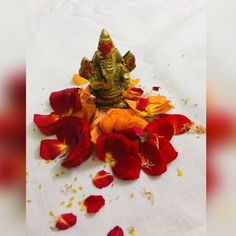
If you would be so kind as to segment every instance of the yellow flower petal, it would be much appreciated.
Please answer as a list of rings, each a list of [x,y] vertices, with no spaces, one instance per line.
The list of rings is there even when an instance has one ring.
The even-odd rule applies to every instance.
[[[135,87],[140,81],[140,79],[134,79],[130,80],[130,87]]]
[[[73,78],[73,82],[78,85],[80,86],[88,83],[88,80],[82,77],[78,74],[74,74]]]
[[[165,113],[174,108],[176,108],[172,105],[171,105],[169,100],[164,96],[159,95],[157,96],[150,96],[146,97],[149,99],[149,104],[144,111],[140,111],[136,109],[137,103],[137,101],[125,99],[127,100],[125,100],[128,104],[139,116],[146,117],[154,117],[160,114],[161,114]]]

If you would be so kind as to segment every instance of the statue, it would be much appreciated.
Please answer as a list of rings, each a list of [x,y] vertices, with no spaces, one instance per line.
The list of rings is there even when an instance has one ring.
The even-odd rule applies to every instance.
[[[90,93],[96,97],[96,103],[97,107],[102,108],[127,108],[128,106],[124,99],[124,92],[129,88],[130,80],[130,73],[135,67],[135,57],[129,50],[123,57],[118,50],[114,45],[112,40],[108,32],[104,28],[101,33],[98,46],[98,50],[95,52],[93,57],[91,61],[85,57],[81,60],[81,67],[79,71],[79,75],[89,80],[90,85],[89,86]]]

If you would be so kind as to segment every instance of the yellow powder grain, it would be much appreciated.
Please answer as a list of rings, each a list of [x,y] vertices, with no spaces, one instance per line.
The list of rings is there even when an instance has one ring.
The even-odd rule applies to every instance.
[[[177,171],[177,175],[181,177],[183,176],[183,171],[178,168]]]
[[[71,202],[69,202],[66,207],[68,208],[73,206],[73,203]]]
[[[50,211],[49,214],[50,216],[54,217],[55,215],[53,211]]]

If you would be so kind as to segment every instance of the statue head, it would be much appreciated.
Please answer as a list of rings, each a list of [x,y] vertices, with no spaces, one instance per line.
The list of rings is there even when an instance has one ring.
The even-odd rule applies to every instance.
[[[113,78],[115,73],[116,60],[117,54],[117,50],[114,45],[112,40],[108,32],[104,29],[103,29],[100,36],[97,53],[97,56],[99,60],[100,64],[100,68],[103,76],[108,80]]]

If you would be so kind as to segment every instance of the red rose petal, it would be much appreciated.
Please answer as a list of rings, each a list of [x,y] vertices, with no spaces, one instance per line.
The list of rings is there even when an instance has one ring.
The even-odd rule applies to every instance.
[[[73,215],[75,214],[69,213],[65,213],[67,214],[62,214],[60,215],[56,224],[56,228],[58,228],[60,230],[65,230],[71,227],[76,224],[77,220],[77,216]]]
[[[57,115],[53,113],[49,114],[51,115],[45,115],[35,114],[34,117],[34,122],[39,128],[42,133],[46,135],[53,135],[54,133],[54,125],[58,120],[60,118],[59,115]]]
[[[109,161],[111,164],[112,170],[115,176],[121,179],[127,180],[131,180],[139,178],[141,163],[140,157],[138,155],[138,145],[136,142],[129,139],[123,135],[115,133],[103,135],[97,139],[96,150],[98,158],[104,161]],[[107,160],[107,154],[109,154],[111,160]]]
[[[104,198],[100,195],[92,195],[88,197],[87,197],[84,202],[83,205],[84,208],[86,209],[87,213],[95,213],[99,211],[105,204],[105,202]]]
[[[90,136],[89,124],[87,120],[81,118],[73,117],[63,117],[56,123],[55,128],[57,137],[59,140],[63,140],[66,143],[70,145],[70,147],[67,153],[67,155],[66,159],[61,165],[66,168],[70,168],[78,166],[83,162],[88,159],[91,154],[92,149],[91,134]]]
[[[118,226],[117,226],[111,230],[107,235],[108,236],[124,236],[124,232],[123,232],[122,228],[121,228]]]
[[[136,109],[141,111],[145,110],[145,109],[149,104],[149,99],[147,98],[140,98],[136,106]]]
[[[183,115],[179,114],[162,114],[160,118],[169,121],[173,126],[174,130],[174,134],[177,135],[185,133],[188,129],[187,130],[186,126],[190,126],[192,123],[192,121],[190,119]]]
[[[92,145],[90,132],[89,127],[89,123],[84,119],[71,116],[66,117],[61,117],[55,124],[51,125],[51,130],[54,132],[52,133],[57,135],[58,140],[46,140],[42,141],[40,150],[40,154],[43,159],[51,160],[55,158],[60,154],[62,150],[68,147],[62,144],[70,145],[66,155],[66,160],[62,164],[63,167],[70,168],[78,166],[84,161],[88,159],[91,153],[92,149]],[[38,117],[44,121],[45,118],[41,116]],[[51,118],[45,117],[50,121]],[[41,122],[40,124],[45,124],[45,122]]]
[[[162,119],[156,119],[154,120],[145,127],[147,128],[145,128],[148,134],[150,140],[154,142],[157,136],[162,136],[168,139],[169,141],[173,137],[174,131],[174,129],[172,125],[168,120]]]
[[[52,140],[46,139],[48,140],[43,140],[41,141],[40,150],[40,155],[43,159],[48,160],[52,160],[54,159],[61,154],[64,149],[67,148],[67,144],[66,146],[63,142],[56,140]]]
[[[163,174],[167,169],[167,167],[165,158],[160,150],[158,149],[154,143],[149,142],[145,142],[140,145],[140,149],[139,152],[142,162],[141,166],[143,171],[150,175],[155,176]]]
[[[127,180],[134,180],[138,178],[139,178],[140,174],[141,166],[141,161],[137,151],[134,153],[125,153],[112,157],[115,159],[115,163],[113,167],[112,165],[112,170],[115,176],[120,179]]]
[[[73,111],[82,109],[82,107],[80,99],[80,95],[77,88],[68,88],[70,89],[65,89],[60,91],[52,92],[49,99],[50,100],[50,104],[54,111],[60,114],[63,114],[68,112],[72,109]]]
[[[71,168],[76,167],[80,165],[86,160],[90,157],[92,151],[92,147],[91,136],[89,135],[82,135],[77,139],[75,141],[71,146],[68,151],[66,160],[64,162],[63,161],[61,165],[66,168]]]
[[[122,134],[112,133],[108,134],[102,135],[97,139],[96,146],[96,152],[99,159],[103,161],[106,161],[106,153],[110,153],[115,156],[120,155],[127,152],[135,152],[137,149],[137,144],[133,141],[130,140]]]
[[[140,88],[133,87],[129,89],[130,91],[140,96],[145,92]]]
[[[153,86],[152,89],[154,91],[159,91],[160,87],[158,86]]]
[[[93,183],[97,188],[101,189],[106,187],[110,185],[113,181],[113,176],[109,173],[103,170],[99,172],[98,172],[94,178],[93,179]]]
[[[56,123],[54,128],[58,139],[63,141],[67,144],[70,144],[74,139],[79,137],[83,132],[85,134],[89,133],[89,125],[88,121],[82,118],[72,117],[74,116],[71,116],[67,117],[63,117]]]
[[[170,142],[164,137],[159,137],[158,144],[159,142],[159,148],[161,151],[166,160],[167,163],[169,163],[177,158],[178,154]]]
[[[119,133],[124,135],[128,138],[132,140],[137,140],[142,137],[144,136],[144,130],[142,128],[136,127],[138,128],[130,128],[122,130],[115,131],[115,133]]]

